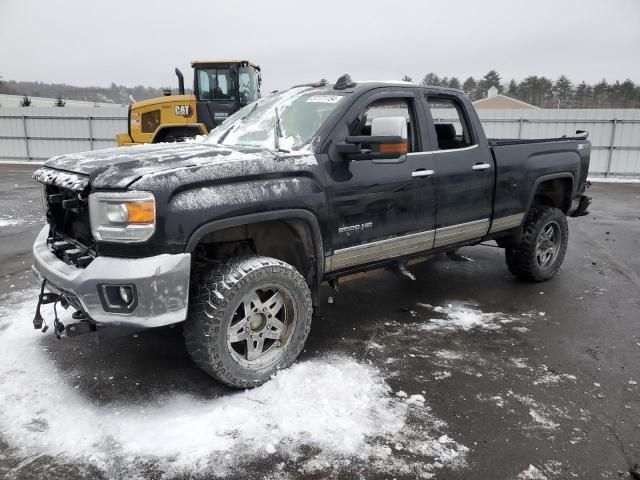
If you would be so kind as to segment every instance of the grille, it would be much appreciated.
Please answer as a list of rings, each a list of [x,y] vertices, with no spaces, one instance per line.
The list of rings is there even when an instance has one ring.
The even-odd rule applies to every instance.
[[[68,264],[83,268],[90,264],[95,257],[95,242],[91,234],[90,222],[88,208],[88,200],[82,192],[46,183],[44,187],[48,205],[47,218],[50,228],[48,243],[51,250],[58,258]]]

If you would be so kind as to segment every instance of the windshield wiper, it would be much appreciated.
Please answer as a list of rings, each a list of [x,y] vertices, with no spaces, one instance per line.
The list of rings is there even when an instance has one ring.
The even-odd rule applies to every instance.
[[[231,131],[236,129],[240,127],[249,116],[255,111],[258,106],[259,101],[256,101],[254,105],[249,112],[230,127],[222,134],[217,143],[221,144]]]
[[[274,106],[275,113],[275,117],[276,121],[274,127],[275,128],[274,143],[275,150],[281,152],[286,153],[290,153],[290,151],[285,149],[280,148],[280,140],[283,136],[278,108]]]

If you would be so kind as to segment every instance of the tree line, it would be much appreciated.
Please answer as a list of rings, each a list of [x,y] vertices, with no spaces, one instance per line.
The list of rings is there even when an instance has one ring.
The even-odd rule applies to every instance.
[[[441,76],[432,72],[425,75],[421,81],[422,84],[455,88],[464,90],[472,100],[485,98],[489,89],[493,86],[497,88],[498,92],[542,108],[640,108],[640,84],[636,84],[630,79],[609,83],[604,79],[594,84],[585,82],[575,83],[562,74],[555,80],[543,76],[531,75],[520,81],[512,79],[506,83],[497,71],[491,70],[478,79],[470,76],[463,81],[454,76]],[[111,83],[110,87],[81,87],[64,84],[54,84],[42,82],[3,81],[0,76],[0,93],[19,95],[23,95],[22,106],[29,106],[31,97],[42,97],[55,98],[55,106],[64,106],[66,100],[79,100],[127,105],[133,100],[137,101],[162,96],[163,88],[146,87],[141,85],[128,87]],[[405,75],[402,80],[411,81],[411,77]]]
[[[55,99],[54,106],[64,106],[66,100],[76,100],[93,102],[110,103],[117,105],[129,105],[133,99],[138,101],[163,95],[163,88],[146,87],[141,85],[128,87],[113,83],[108,87],[82,87],[65,84],[40,82],[12,81],[4,81],[0,76],[0,94],[23,95],[22,106],[30,106],[31,97],[43,97]]]
[[[497,71],[491,70],[478,80],[471,75],[463,81],[455,77],[440,76],[432,72],[425,75],[420,83],[427,85],[440,86],[461,89],[467,93],[473,101],[487,97],[488,90],[493,86],[501,93],[511,97],[542,108],[640,108],[640,84],[636,84],[630,79],[610,83],[604,79],[594,84],[590,84],[584,81],[577,83],[572,82],[567,76],[561,75],[555,80],[543,76],[531,75],[518,82],[514,78],[505,83]],[[402,80],[411,81],[411,77],[405,75]]]

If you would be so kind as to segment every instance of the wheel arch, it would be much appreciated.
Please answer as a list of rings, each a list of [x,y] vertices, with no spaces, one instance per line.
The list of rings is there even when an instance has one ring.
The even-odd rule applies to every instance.
[[[568,172],[561,172],[542,176],[536,179],[532,186],[527,205],[526,212],[529,212],[532,207],[537,204],[552,206],[559,208],[565,215],[569,212],[574,192],[575,181],[573,173]]]
[[[185,253],[194,253],[197,247],[211,234],[235,227],[247,227],[266,222],[288,222],[297,221],[307,229],[311,241],[314,260],[314,270],[311,285],[313,301],[317,304],[319,286],[324,274],[324,255],[322,235],[317,218],[312,212],[302,209],[288,209],[262,212],[221,219],[205,223],[196,229],[190,236],[185,249]],[[295,230],[295,225],[290,227]]]

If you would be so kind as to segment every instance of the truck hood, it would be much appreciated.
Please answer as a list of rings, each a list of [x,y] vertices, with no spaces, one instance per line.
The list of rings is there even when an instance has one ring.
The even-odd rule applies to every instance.
[[[176,144],[153,144],[122,147],[56,156],[45,162],[44,167],[87,176],[93,189],[122,189],[144,176],[169,170],[213,164],[222,164],[239,160],[276,159],[275,151],[250,147],[232,147],[213,144],[193,143],[178,143]]]

